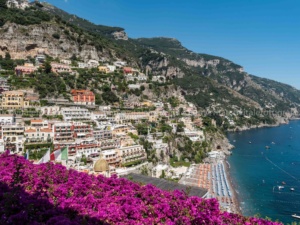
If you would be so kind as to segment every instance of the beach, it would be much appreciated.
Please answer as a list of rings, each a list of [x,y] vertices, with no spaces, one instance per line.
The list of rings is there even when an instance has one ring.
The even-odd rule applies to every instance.
[[[209,190],[205,198],[216,198],[220,205],[220,210],[225,211],[241,214],[241,211],[236,190],[235,190],[229,171],[229,164],[226,160],[225,154],[221,156],[213,159],[206,163],[196,164],[191,165],[188,172],[179,182],[187,185],[200,187]]]

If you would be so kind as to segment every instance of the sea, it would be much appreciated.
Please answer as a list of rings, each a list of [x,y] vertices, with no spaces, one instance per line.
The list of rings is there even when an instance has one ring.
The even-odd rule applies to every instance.
[[[234,187],[236,189],[238,198],[243,215],[248,216],[258,216],[262,218],[270,217],[273,221],[277,220],[286,224],[291,223],[294,221],[300,222],[300,219],[296,219],[290,216],[294,214],[300,215],[300,120],[295,120],[287,124],[276,127],[254,129],[246,131],[231,133],[227,135],[229,140],[235,147],[232,152],[232,155],[227,158],[230,166],[229,170]]]

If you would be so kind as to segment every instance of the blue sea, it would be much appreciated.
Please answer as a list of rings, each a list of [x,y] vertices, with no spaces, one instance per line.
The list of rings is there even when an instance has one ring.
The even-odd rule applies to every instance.
[[[243,215],[248,216],[258,215],[263,218],[268,217],[274,220],[278,220],[286,224],[295,221],[300,221],[291,217],[292,214],[300,215],[300,120],[292,121],[288,124],[270,128],[262,128],[246,131],[228,134],[229,141],[235,146],[232,155],[227,158],[230,165],[230,172],[235,188],[237,191],[240,204],[242,209]],[[285,186],[281,189],[279,186]],[[294,187],[294,191],[290,190]],[[268,150],[266,146],[270,147]]]

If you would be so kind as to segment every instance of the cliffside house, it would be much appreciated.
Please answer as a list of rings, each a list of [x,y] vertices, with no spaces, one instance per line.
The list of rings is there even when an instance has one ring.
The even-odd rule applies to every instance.
[[[15,67],[15,71],[16,75],[20,76],[25,75],[27,75],[35,72],[36,70],[37,72],[37,67],[36,67],[31,63],[26,63],[22,66],[18,65],[19,66]]]
[[[72,99],[75,104],[84,105],[95,105],[95,96],[93,92],[88,90],[77,90],[73,89],[72,91],[71,89]]]

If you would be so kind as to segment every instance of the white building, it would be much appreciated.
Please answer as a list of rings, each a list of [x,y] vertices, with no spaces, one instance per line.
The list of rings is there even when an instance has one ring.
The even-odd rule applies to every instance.
[[[2,137],[4,141],[6,147],[11,150],[17,152],[22,152],[23,150],[23,146],[24,128],[22,125],[16,125],[12,124],[14,125],[3,125],[2,128]]]
[[[91,113],[91,119],[93,120],[97,120],[106,119],[107,117],[106,113],[102,111],[95,111]]]
[[[3,153],[5,151],[4,140],[2,139],[0,139],[0,153]]]
[[[130,162],[140,160],[146,160],[146,154],[145,150],[142,145],[134,145],[130,146],[123,147],[116,149],[116,150],[118,154],[121,159],[122,164],[124,164]]]
[[[78,62],[78,68],[88,68],[88,64],[84,62]]]
[[[99,66],[99,62],[95,60],[89,60],[87,63],[89,68],[95,68]]]
[[[58,115],[60,114],[60,107],[58,106],[45,106],[40,108],[42,116],[43,115],[51,116]]]
[[[84,108],[76,107],[68,107],[70,108],[65,107],[61,109],[62,116],[63,114],[64,121],[70,121],[87,120],[91,120],[91,114],[89,110]]]
[[[165,174],[166,175],[167,175],[169,168],[169,166],[167,165],[159,164],[153,168],[152,173],[152,177],[160,178],[164,170]]]
[[[106,65],[106,66],[109,70],[110,72],[114,72],[116,70],[116,66],[112,65]]]
[[[123,61],[115,61],[114,64],[115,66],[120,68],[121,67],[127,66],[126,65],[127,63]]]
[[[4,125],[7,124],[7,125],[10,124],[14,123],[15,121],[14,115],[12,114],[0,114],[0,124]]]
[[[31,127],[27,127],[24,132],[25,138],[25,142],[31,143],[32,142],[52,142],[53,140],[54,134],[52,131],[52,129],[46,128],[41,128]]]

